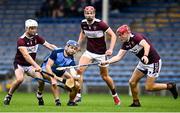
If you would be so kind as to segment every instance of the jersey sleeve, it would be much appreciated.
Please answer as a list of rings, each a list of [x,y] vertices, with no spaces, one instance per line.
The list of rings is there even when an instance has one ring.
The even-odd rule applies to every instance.
[[[83,22],[81,22],[81,29],[84,35],[83,25]]]
[[[137,44],[139,44],[141,41],[142,40],[144,39],[142,34],[137,34],[135,38],[134,37],[134,42]]]
[[[45,39],[41,38],[43,37],[37,36],[36,35],[37,42],[38,44],[42,44],[42,46],[45,42]]]
[[[53,51],[51,52],[53,53],[51,53],[49,58],[53,60],[54,62],[57,58],[57,51],[55,50]]]
[[[110,27],[104,22],[102,21],[98,24],[100,24],[100,26],[104,32]]]
[[[19,38],[17,42],[17,47],[24,46],[25,46],[25,41],[23,39]]]

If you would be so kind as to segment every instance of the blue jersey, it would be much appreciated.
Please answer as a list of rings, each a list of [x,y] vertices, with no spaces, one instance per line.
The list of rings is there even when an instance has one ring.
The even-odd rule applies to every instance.
[[[54,61],[54,63],[52,67],[51,68],[53,72],[54,73],[58,76],[62,76],[63,75],[65,71],[64,70],[60,71],[56,70],[57,67],[73,66],[75,65],[74,57],[72,56],[67,56],[69,57],[64,56],[64,49],[57,49],[53,51],[52,50],[51,54],[46,57],[45,57],[44,61],[42,65],[43,70],[45,70],[46,65],[49,58]]]

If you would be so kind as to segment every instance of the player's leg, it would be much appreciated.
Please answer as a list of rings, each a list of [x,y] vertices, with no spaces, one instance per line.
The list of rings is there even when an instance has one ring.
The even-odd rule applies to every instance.
[[[58,88],[57,84],[52,84],[51,87],[52,92],[54,97],[56,106],[61,106],[61,103],[59,97],[59,93],[60,95],[59,90],[59,86]]]
[[[87,68],[88,67],[80,67],[77,72],[78,75],[80,75],[79,84],[80,82],[80,87],[75,99],[76,102],[80,102],[81,100],[81,92],[83,84],[83,74]],[[86,51],[81,57],[79,61],[79,65],[88,64],[92,62],[92,58],[87,54],[86,55]]]
[[[61,106],[61,102],[59,96],[60,95],[59,91],[59,87],[57,85],[57,80],[54,78],[50,77],[46,75],[47,78],[45,79],[50,79],[51,83],[51,88],[54,98],[56,106]]]
[[[74,81],[74,86],[75,87],[71,88],[71,92],[69,92],[69,100],[67,104],[69,106],[76,106],[77,105],[75,99],[76,96],[78,92],[80,85],[78,81],[75,81],[75,80],[71,74],[67,72],[65,72],[62,77],[66,78],[67,79],[74,79],[71,81]]]
[[[140,107],[141,106],[139,101],[139,97],[138,96],[139,90],[137,85],[139,81],[144,75],[144,73],[136,68],[133,73],[129,81],[129,84],[130,86],[133,99],[133,103],[129,106],[132,107]]]
[[[178,94],[177,90],[176,85],[175,83],[166,83],[168,84],[164,83],[155,83],[156,77],[149,77],[148,75],[146,82],[146,87],[145,85],[146,90],[151,91],[167,90],[169,90],[172,94],[174,99],[177,99],[178,98]]]
[[[161,66],[161,59],[159,62],[151,64],[147,69],[148,69],[146,84],[145,86],[146,90],[151,91],[167,90],[169,90],[172,94],[175,100],[176,98],[177,100],[178,95],[177,88],[176,89],[176,84],[174,83],[166,83],[168,84],[164,83],[155,83],[156,78],[158,77],[160,72]]]
[[[100,66],[100,74],[102,78],[106,83],[111,91],[114,101],[115,105],[120,105],[120,100],[118,95],[115,89],[115,87],[114,83],[112,79],[109,75],[109,74],[107,66]]]
[[[75,85],[72,89],[72,90],[69,94],[69,102],[66,104],[69,106],[76,106],[77,105],[75,101],[75,98],[78,92],[79,88],[80,85],[79,85],[78,81],[75,81]]]
[[[148,75],[146,82],[146,87],[145,85],[146,90],[151,91],[167,90],[169,90],[172,94],[174,99],[177,99],[178,95],[177,88],[176,89],[176,84],[174,83],[166,83],[168,84],[164,83],[155,83],[156,77],[149,77]]]
[[[155,83],[156,77],[150,76],[152,77],[148,76],[146,81],[145,88],[147,91],[153,91],[166,90],[167,88],[167,84],[161,83]]]
[[[24,79],[24,71],[22,67],[18,65],[16,65],[15,68],[15,77],[16,77],[14,81],[11,86],[11,88],[10,88],[8,93],[5,97],[4,99],[4,103],[5,105],[9,105],[13,94],[14,92],[19,86],[23,81]]]
[[[38,105],[44,105],[43,94],[44,86],[44,82],[40,80],[38,82],[38,88],[36,94],[37,100],[38,98]],[[42,79],[43,78],[41,74],[42,73],[36,72],[35,71],[34,67],[30,66],[31,67],[28,67],[27,75],[28,75],[34,78],[41,78]]]

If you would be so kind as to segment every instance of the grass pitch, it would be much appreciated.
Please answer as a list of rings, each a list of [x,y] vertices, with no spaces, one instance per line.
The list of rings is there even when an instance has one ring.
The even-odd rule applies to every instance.
[[[127,95],[120,95],[121,100],[122,102],[120,106],[115,106],[113,102],[112,98],[110,94],[84,94],[81,102],[76,106],[71,107],[66,105],[68,101],[68,97],[66,93],[65,94],[61,94],[60,98],[62,103],[62,106],[55,106],[54,100],[52,94],[50,93],[45,93],[44,96],[45,105],[43,106],[38,106],[37,104],[37,100],[34,93],[18,93],[16,92],[13,96],[12,100],[10,105],[8,106],[3,105],[3,99],[6,94],[7,93],[0,93],[0,102],[1,100],[0,108],[0,112],[180,112],[180,99],[175,100],[170,96],[157,96],[147,95],[143,96],[143,95],[140,97],[142,106],[143,107],[135,108],[128,107],[129,104],[131,104],[131,97]]]

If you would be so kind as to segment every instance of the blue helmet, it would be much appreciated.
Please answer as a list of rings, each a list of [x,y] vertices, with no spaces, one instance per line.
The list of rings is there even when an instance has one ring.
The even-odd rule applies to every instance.
[[[73,40],[68,40],[66,43],[67,46],[70,46],[68,45],[75,47],[77,47],[78,48],[79,46],[78,42],[77,42]]]

